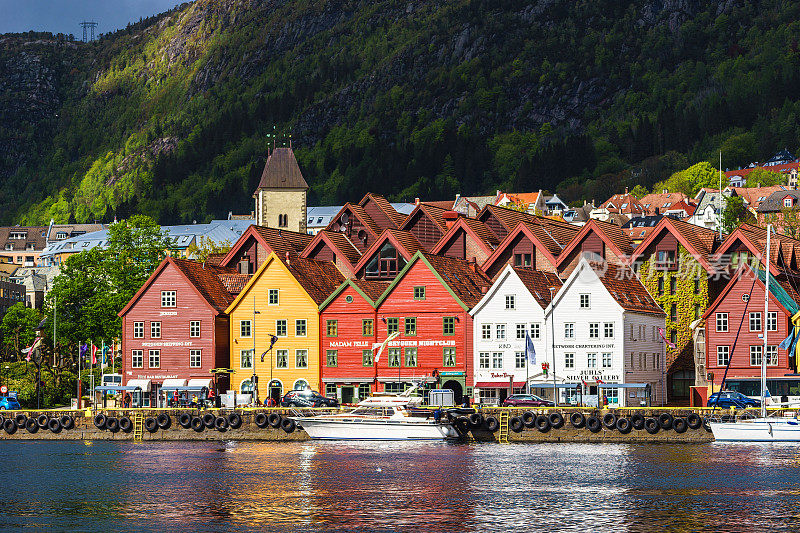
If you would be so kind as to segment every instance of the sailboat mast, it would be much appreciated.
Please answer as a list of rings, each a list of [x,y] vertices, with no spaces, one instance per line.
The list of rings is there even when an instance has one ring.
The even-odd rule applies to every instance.
[[[772,226],[767,224],[766,262],[765,263],[765,295],[764,300],[763,343],[761,363],[761,418],[766,417],[766,392],[767,388],[766,384],[767,350],[768,311],[770,274],[769,268],[770,264],[770,254],[771,250],[770,241]]]

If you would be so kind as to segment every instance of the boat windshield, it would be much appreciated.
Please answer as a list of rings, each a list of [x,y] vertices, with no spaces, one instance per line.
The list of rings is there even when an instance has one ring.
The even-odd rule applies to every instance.
[[[350,413],[352,415],[366,416],[379,417],[385,417],[392,416],[395,412],[394,407],[368,407],[359,407]]]

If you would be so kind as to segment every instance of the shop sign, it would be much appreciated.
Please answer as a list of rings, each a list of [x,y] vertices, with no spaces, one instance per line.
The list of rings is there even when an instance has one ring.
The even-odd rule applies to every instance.
[[[367,341],[332,341],[328,344],[330,348],[345,348],[349,347],[370,348],[371,343]]]
[[[142,342],[141,345],[143,347],[173,347],[192,346],[194,341],[172,341],[170,342]]]
[[[605,344],[558,344],[554,345],[554,348],[567,349],[613,349],[615,345],[614,343],[609,343]]]
[[[444,377],[453,376],[463,376],[465,372],[455,371],[443,371],[438,374],[441,376],[446,376]]]
[[[170,379],[174,379],[178,378],[178,374],[172,375],[160,375],[153,374],[149,375],[137,375],[137,379],[157,380]]]
[[[588,381],[586,382],[601,380],[611,382],[620,382],[620,375],[616,374],[607,374],[600,370],[583,370],[576,374],[571,374],[565,376],[568,381]]]
[[[456,344],[455,339],[439,340],[427,340],[406,339],[399,341],[393,341],[389,342],[388,346],[393,347],[411,347],[442,346],[455,346]]]
[[[506,372],[501,373],[491,372],[490,375],[493,378],[508,378],[515,377],[511,374],[505,373]]]
[[[177,316],[177,311],[161,311],[160,313],[159,311],[159,316]]]

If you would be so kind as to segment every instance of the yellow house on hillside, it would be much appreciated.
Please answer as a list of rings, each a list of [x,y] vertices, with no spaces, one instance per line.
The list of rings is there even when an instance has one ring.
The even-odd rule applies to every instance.
[[[226,311],[230,318],[230,367],[236,371],[232,374],[231,387],[242,393],[252,393],[254,374],[258,384],[257,399],[263,403],[269,396],[277,400],[289,390],[308,387],[320,391],[321,377],[319,346],[319,305],[343,283],[344,277],[332,263],[302,258],[293,253],[282,258],[272,252]],[[277,339],[270,349],[273,336]]]

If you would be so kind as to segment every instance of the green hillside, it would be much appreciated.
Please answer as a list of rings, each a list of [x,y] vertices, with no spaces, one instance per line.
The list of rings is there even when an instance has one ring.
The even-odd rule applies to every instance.
[[[604,198],[623,185],[651,184],[700,159],[715,160],[722,147],[725,167],[766,159],[777,148],[799,149],[800,5],[789,1],[651,1],[646,2],[455,0],[450,2],[197,0],[86,45],[46,34],[0,35],[0,222],[100,221],[142,212],[164,223],[199,221],[251,210],[251,199],[273,132],[283,144],[290,134],[316,205],[350,201],[369,189],[400,201],[417,196],[438,199],[505,188],[517,190],[558,189],[569,200]]]

